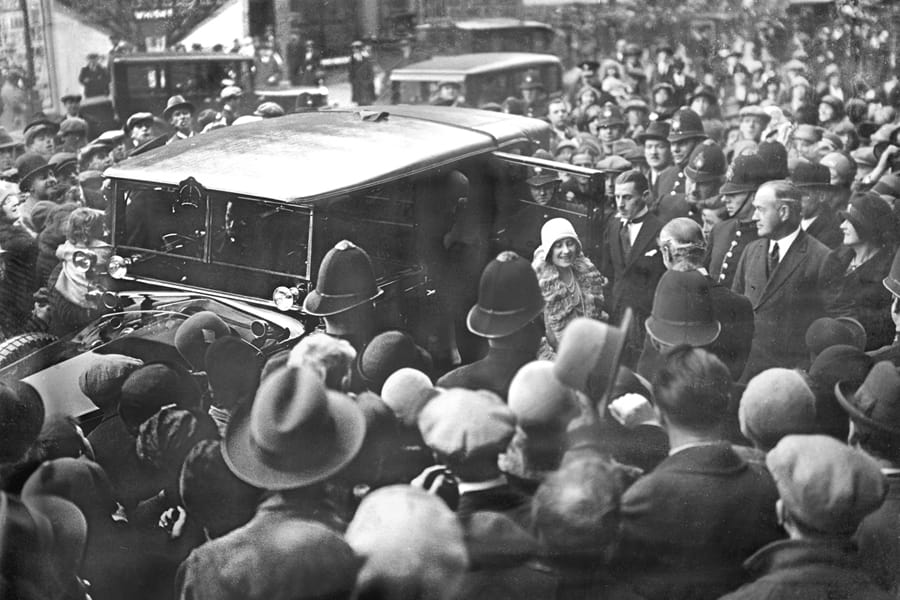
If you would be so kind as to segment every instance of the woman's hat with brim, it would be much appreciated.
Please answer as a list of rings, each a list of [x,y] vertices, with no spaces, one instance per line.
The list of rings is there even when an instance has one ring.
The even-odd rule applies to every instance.
[[[169,98],[163,113],[164,119],[168,121],[171,117],[172,112],[180,108],[187,108],[193,115],[196,111],[194,104],[188,101],[182,95],[176,95]]]
[[[365,416],[349,396],[327,389],[318,374],[310,368],[287,366],[273,373],[262,381],[250,410],[238,411],[229,423],[222,449],[226,464],[237,477],[249,484],[267,490],[284,490],[305,487],[322,481],[337,473],[355,457],[361,447],[365,434]]]
[[[474,334],[487,338],[498,338],[510,335],[521,329],[543,312],[544,303],[536,275],[528,261],[511,251],[504,251],[486,266],[480,279],[478,301],[470,310],[467,317],[467,326]]]
[[[554,244],[559,241],[568,238],[573,239],[581,252],[581,242],[572,224],[566,219],[561,217],[548,220],[541,228],[541,246],[545,250],[547,263],[552,261],[551,250]]]
[[[329,250],[321,262],[315,288],[304,298],[303,311],[314,316],[331,316],[372,301],[381,295],[384,291],[378,288],[371,260],[366,251],[347,240],[342,240]]]
[[[890,361],[884,361],[876,364],[870,371],[862,385],[854,392],[848,382],[838,382],[835,386],[835,394],[839,402],[849,415],[854,424],[892,436],[900,438],[900,375]]]
[[[671,346],[686,344],[693,346],[706,346],[717,339],[721,330],[721,323],[715,319],[710,294],[710,281],[698,271],[679,272],[670,270],[664,273],[657,286],[651,316],[645,320],[647,332],[656,340]]]
[[[889,204],[878,195],[872,192],[858,192],[851,197],[846,209],[839,212],[840,217],[849,221],[857,230],[861,237],[866,236],[876,243],[880,244],[884,243],[894,225],[894,218]]]

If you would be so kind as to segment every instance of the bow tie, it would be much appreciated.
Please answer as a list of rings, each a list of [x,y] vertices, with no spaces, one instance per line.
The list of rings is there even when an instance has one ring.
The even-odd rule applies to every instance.
[[[647,217],[647,212],[645,214],[629,219],[623,221],[623,224],[627,225],[638,224],[642,223]]]

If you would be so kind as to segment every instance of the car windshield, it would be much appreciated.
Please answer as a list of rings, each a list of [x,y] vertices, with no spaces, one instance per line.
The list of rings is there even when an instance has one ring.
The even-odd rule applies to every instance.
[[[308,277],[310,211],[304,208],[217,192],[187,194],[175,188],[120,184],[117,190],[117,206],[124,211],[124,219],[117,215],[116,228],[117,245],[135,250],[178,256],[188,260],[224,264],[277,274]]]

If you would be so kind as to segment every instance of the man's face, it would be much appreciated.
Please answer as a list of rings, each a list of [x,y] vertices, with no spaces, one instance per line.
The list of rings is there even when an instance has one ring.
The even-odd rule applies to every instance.
[[[646,139],[644,146],[644,153],[646,161],[651,168],[658,171],[664,168],[668,164],[670,157],[670,151],[668,142],[662,140],[652,139]]]
[[[754,208],[753,219],[756,223],[758,235],[761,237],[771,238],[778,234],[782,228],[783,217],[786,208],[777,201],[774,190],[769,186],[764,185],[758,191],[752,203]]]
[[[439,88],[439,95],[440,99],[448,101],[455,101],[459,96],[460,91],[458,87],[453,85],[444,85]]]
[[[741,118],[739,128],[743,139],[750,140],[759,141],[763,130],[762,122],[757,116],[746,116]]]
[[[598,129],[598,136],[601,142],[605,144],[608,144],[622,138],[624,134],[624,128],[618,125],[601,125]]]
[[[671,143],[671,152],[673,161],[678,167],[682,168],[686,165],[690,155],[697,143],[697,139],[689,139]]]
[[[563,128],[566,115],[565,106],[562,102],[554,102],[549,105],[548,112],[548,118],[552,126],[556,128]]]
[[[553,198],[556,187],[556,182],[551,182],[538,185],[531,185],[530,188],[532,199],[535,203],[542,205],[548,204]]]
[[[820,123],[825,123],[831,121],[834,117],[834,110],[831,105],[823,102],[819,104],[818,111],[818,118]]]
[[[88,170],[93,170],[102,171],[111,166],[112,160],[109,152],[97,152],[92,155],[88,164]]]
[[[15,165],[15,154],[14,149],[4,149],[0,151],[0,171],[1,171],[13,168]]]
[[[617,210],[620,217],[626,219],[631,219],[638,215],[646,207],[646,192],[643,194],[637,194],[633,182],[616,185],[615,196]]]
[[[709,233],[716,224],[722,221],[716,209],[704,208],[701,213],[702,219],[702,230],[704,237],[708,238]]]
[[[68,101],[64,103],[64,104],[67,115],[72,116],[77,116],[80,109],[80,102],[74,101]]]
[[[800,205],[801,209],[801,217],[805,219],[813,218],[818,215],[821,204],[818,194],[813,192],[814,193],[806,193],[802,196]]]
[[[171,124],[178,130],[185,133],[189,132],[192,128],[193,120],[192,112],[184,108],[180,108],[175,110],[174,110],[170,118]]]
[[[54,192],[58,182],[53,171],[46,170],[41,172],[32,178],[31,187],[31,194],[38,200],[49,200],[53,198]]]
[[[63,145],[68,151],[75,152],[86,144],[86,140],[84,135],[79,133],[67,133],[62,136]]]
[[[53,155],[55,145],[54,135],[49,132],[42,132],[35,135],[30,145],[26,149],[27,151],[36,153],[46,157]]]
[[[152,122],[148,120],[138,122],[134,125],[131,131],[131,137],[137,145],[142,144],[151,140],[153,136],[152,131]]]
[[[531,88],[527,89],[522,89],[522,95],[523,99],[526,103],[531,104],[538,99],[540,94],[540,90],[536,88]]]
[[[792,140],[793,146],[799,156],[808,160],[812,160],[816,143],[806,139],[794,138]]]
[[[738,193],[732,194],[723,195],[722,198],[729,216],[730,217],[734,217],[740,210],[746,197],[746,193]]]

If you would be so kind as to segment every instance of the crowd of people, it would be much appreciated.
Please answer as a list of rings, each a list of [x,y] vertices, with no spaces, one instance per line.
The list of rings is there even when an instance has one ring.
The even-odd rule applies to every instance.
[[[479,359],[443,370],[409,331],[378,331],[381,295],[364,240],[343,240],[326,253],[302,311],[323,321],[323,330],[266,359],[216,314],[204,311],[189,316],[174,335],[181,362],[148,362],[127,354],[103,354],[78,376],[80,391],[102,411],[102,421],[86,434],[77,422],[47,411],[36,388],[22,381],[0,382],[0,593],[5,598],[725,599],[900,598],[900,87],[852,81],[830,64],[812,74],[801,54],[773,71],[730,55],[728,81],[688,72],[672,47],[660,46],[650,67],[642,64],[646,51],[624,47],[624,62],[583,61],[578,81],[558,97],[542,95],[539,85],[505,108],[547,120],[553,141],[539,156],[608,173],[615,205],[599,211],[603,228],[595,247],[584,247],[572,222],[559,216],[540,225],[540,244],[528,258],[506,250],[485,265],[465,320],[487,352]],[[242,115],[240,88],[225,88],[222,110],[198,114],[182,97],[170,98],[162,117],[175,133],[159,135],[157,116],[131,114],[124,129],[88,142],[76,108],[61,124],[35,118],[0,199],[4,326],[71,330],[101,311],[84,255],[109,256],[99,171],[128,154],[254,118],[279,117],[278,105]],[[592,188],[564,183],[537,197],[552,204],[557,194],[586,195],[594,207],[606,198]],[[555,174],[528,181],[536,187],[560,183]]]

